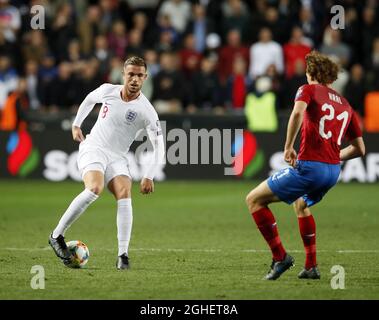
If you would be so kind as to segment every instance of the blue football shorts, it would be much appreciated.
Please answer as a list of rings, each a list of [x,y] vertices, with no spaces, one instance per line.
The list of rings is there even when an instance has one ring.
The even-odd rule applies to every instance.
[[[330,164],[321,162],[298,160],[296,164],[295,168],[291,167],[285,168],[275,173],[267,179],[269,187],[276,196],[282,201],[290,204],[299,198],[302,197],[308,206],[309,207],[319,202],[328,191],[331,188],[337,183],[340,172],[340,164]]]

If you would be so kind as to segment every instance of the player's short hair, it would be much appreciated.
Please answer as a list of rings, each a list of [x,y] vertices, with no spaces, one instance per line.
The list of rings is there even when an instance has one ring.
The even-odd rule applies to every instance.
[[[146,70],[147,70],[147,66],[146,63],[143,58],[136,56],[130,56],[124,63],[124,69],[125,69],[127,65],[143,66],[145,69]]]
[[[306,71],[312,79],[324,85],[330,84],[334,82],[338,77],[339,68],[338,65],[325,55],[324,55],[314,50],[310,53],[305,56],[306,64]]]

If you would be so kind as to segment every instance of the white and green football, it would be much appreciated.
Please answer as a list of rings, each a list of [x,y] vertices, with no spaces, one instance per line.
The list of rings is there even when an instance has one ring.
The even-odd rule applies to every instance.
[[[73,240],[66,243],[67,245],[68,250],[71,252],[74,257],[73,263],[69,267],[76,268],[81,268],[85,266],[89,259],[89,250],[88,248],[82,241],[78,240]]]

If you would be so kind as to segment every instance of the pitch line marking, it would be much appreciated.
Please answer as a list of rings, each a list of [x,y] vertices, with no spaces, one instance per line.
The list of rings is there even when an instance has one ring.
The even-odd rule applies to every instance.
[[[224,249],[195,249],[173,248],[168,248],[164,249],[160,248],[130,248],[129,251],[136,251],[159,252],[188,252],[211,253],[216,253],[229,251]],[[358,250],[347,249],[343,250],[317,250],[317,252],[330,253],[340,253],[351,254],[358,253],[371,253],[375,254],[379,253],[379,250]],[[43,248],[28,248],[6,247],[0,248],[0,250],[11,251],[25,251],[29,252],[40,251],[47,251],[52,249],[48,246]],[[270,252],[270,250],[260,249],[244,249],[240,250],[230,250],[234,252],[247,253],[265,253]],[[115,249],[105,248],[96,248],[95,251],[115,251]],[[295,253],[303,253],[305,250],[287,250],[288,252]]]

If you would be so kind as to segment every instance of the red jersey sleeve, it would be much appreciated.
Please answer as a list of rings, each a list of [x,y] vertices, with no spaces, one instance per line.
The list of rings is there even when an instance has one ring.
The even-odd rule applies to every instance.
[[[350,141],[362,136],[362,131],[359,122],[358,118],[355,112],[353,111],[352,117],[348,127],[345,135],[348,140]]]
[[[309,104],[312,98],[312,87],[309,85],[302,85],[297,91],[294,101],[302,101],[308,104]]]

